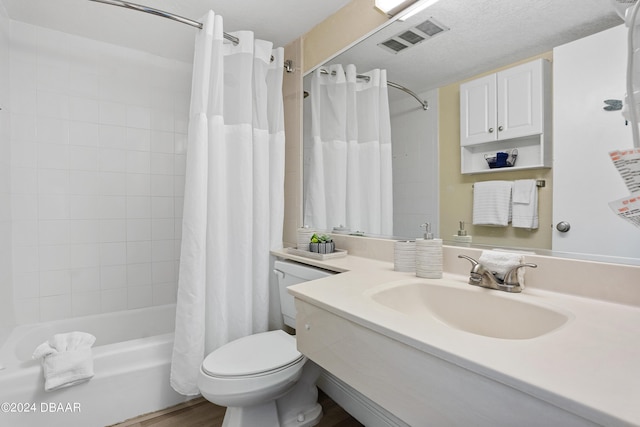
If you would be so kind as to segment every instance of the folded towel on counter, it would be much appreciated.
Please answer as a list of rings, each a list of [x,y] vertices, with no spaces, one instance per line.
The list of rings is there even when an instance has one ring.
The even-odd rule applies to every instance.
[[[538,210],[538,194],[536,180],[532,179],[526,179],[524,180],[518,180],[514,181],[513,191],[512,212],[512,226],[518,228],[537,229],[539,225]]]
[[[486,181],[475,183],[473,193],[473,225],[500,226],[507,226],[511,220],[511,197],[513,181]]]
[[[511,270],[524,262],[524,256],[521,254],[506,252],[491,250],[487,251],[483,251],[477,261],[488,270],[494,273],[495,277],[504,280],[505,275]],[[524,286],[524,268],[520,268],[518,271],[518,278],[523,288]]]
[[[94,376],[92,352],[91,347],[96,339],[93,335],[82,332],[72,332],[53,335],[49,340],[39,345],[35,350],[32,356],[33,360],[42,358],[43,373],[45,381],[44,390],[49,391],[71,386],[89,380]]]

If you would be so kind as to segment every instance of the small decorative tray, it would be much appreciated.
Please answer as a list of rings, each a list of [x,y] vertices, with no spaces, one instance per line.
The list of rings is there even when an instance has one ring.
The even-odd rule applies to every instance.
[[[336,249],[333,253],[326,253],[326,254],[307,251],[294,248],[286,248],[287,253],[294,255],[310,258],[318,260],[324,260],[344,257],[348,254],[347,250]]]

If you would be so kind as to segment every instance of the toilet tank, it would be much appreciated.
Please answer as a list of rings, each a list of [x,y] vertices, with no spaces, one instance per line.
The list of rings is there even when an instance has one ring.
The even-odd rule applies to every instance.
[[[274,271],[278,280],[281,309],[285,324],[295,329],[295,321],[296,313],[293,296],[287,292],[287,287],[300,283],[329,276],[336,273],[307,265],[291,261],[284,261],[276,260],[274,263]]]

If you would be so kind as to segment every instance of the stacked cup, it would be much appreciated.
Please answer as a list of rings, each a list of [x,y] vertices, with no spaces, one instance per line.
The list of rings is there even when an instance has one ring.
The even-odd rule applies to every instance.
[[[305,226],[297,229],[297,249],[307,251],[309,251],[309,246],[310,240],[314,232],[312,229],[307,226]]]
[[[394,244],[394,270],[402,272],[413,272],[416,268],[416,241],[396,241]]]
[[[416,276],[424,278],[438,279],[442,278],[443,266],[443,260],[442,239],[416,239]]]

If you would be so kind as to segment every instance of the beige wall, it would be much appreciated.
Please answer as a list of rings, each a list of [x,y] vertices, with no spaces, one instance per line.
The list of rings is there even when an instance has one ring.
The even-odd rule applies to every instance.
[[[292,61],[295,69],[293,73],[284,72],[283,89],[285,124],[285,206],[284,219],[283,242],[285,247],[292,247],[296,241],[296,230],[302,222],[302,133],[302,110],[303,106],[302,85],[302,40],[298,39],[285,47],[285,58]]]
[[[283,239],[284,247],[290,247],[296,244],[296,229],[302,225],[302,185],[303,181],[302,168],[302,81],[305,72],[324,62],[331,56],[377,28],[388,18],[374,7],[374,0],[352,0],[349,4],[315,27],[301,38],[294,41],[285,47],[285,58],[293,61],[295,73],[285,73],[283,85],[286,141],[285,168],[285,213]]]
[[[323,63],[330,57],[377,28],[388,20],[387,16],[374,7],[374,0],[352,0],[351,2],[334,14],[319,24],[303,36],[304,55],[303,70],[306,72]]]
[[[552,227],[552,169],[539,169],[519,171],[503,171],[496,173],[477,175],[461,175],[460,170],[460,118],[459,87],[462,82],[458,82],[441,88],[439,94],[440,204],[440,235],[446,239],[457,232],[460,220],[464,220],[469,234],[473,236],[473,243],[502,246],[551,249]],[[513,180],[517,179],[542,179],[546,181],[546,187],[539,189],[539,228],[531,231],[512,227],[472,226],[472,183],[490,180]],[[552,59],[552,53],[548,52],[522,61],[475,76],[467,81],[538,58]]]

